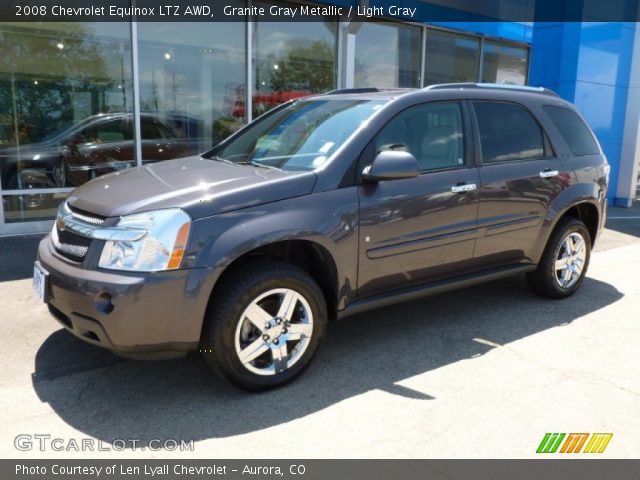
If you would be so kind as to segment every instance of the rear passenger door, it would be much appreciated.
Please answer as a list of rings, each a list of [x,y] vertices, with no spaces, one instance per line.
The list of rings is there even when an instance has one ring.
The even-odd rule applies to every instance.
[[[569,174],[564,171],[560,161],[554,154],[546,134],[540,124],[531,112],[520,104],[498,101],[472,101],[472,107],[476,121],[476,139],[479,143],[480,161],[480,185],[478,219],[479,235],[474,256],[486,267],[533,261],[531,257],[539,238],[545,217],[554,200],[569,184]]]
[[[399,113],[384,126],[366,149],[359,170],[371,162],[378,152],[386,149],[409,151],[418,161],[422,174],[414,178],[365,183],[358,187],[360,206],[360,250],[358,285],[359,297],[376,294],[460,273],[468,269],[473,257],[473,249],[477,231],[476,225],[478,172],[473,163],[471,129],[468,119],[463,122],[463,108],[459,102],[434,102],[410,107]]]

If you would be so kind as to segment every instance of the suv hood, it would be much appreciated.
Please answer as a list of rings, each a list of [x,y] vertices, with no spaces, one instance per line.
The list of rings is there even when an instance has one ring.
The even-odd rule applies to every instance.
[[[112,217],[158,209],[179,207],[188,212],[194,219],[229,211],[309,194],[315,185],[316,175],[312,172],[288,172],[246,165],[237,165],[195,156],[147,165],[105,175],[93,180],[73,191],[68,198],[68,204],[84,211],[106,217]]]

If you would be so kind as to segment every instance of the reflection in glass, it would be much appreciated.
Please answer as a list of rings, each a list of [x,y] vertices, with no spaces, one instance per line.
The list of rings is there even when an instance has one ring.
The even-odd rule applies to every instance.
[[[525,85],[527,81],[528,61],[528,49],[490,41],[486,41],[484,46],[483,63],[483,82],[520,85]]]
[[[253,45],[253,73],[254,81],[253,104],[253,118],[288,100],[315,93],[323,93],[336,88],[336,37],[337,21],[327,18],[325,22],[254,22]],[[268,4],[255,4],[267,8]]]
[[[362,24],[356,35],[355,64],[355,87],[377,87],[381,88],[402,87],[412,88],[420,86],[421,30],[419,27],[389,23],[377,23],[369,22]]]
[[[148,162],[183,156],[203,151],[218,143],[242,126],[245,120],[245,23],[161,23],[141,22],[138,27],[140,74],[140,108],[143,115],[141,129],[143,162]]]
[[[72,161],[92,171],[99,160],[93,153],[99,150],[104,158],[112,158],[115,150],[109,151],[106,140],[98,137],[93,144],[96,148],[79,149],[79,132],[102,115],[127,115],[132,109],[131,55],[129,25],[116,23],[91,23],[60,22],[33,24],[0,24],[3,53],[0,57],[0,178],[3,190],[57,188],[79,185],[86,179],[77,179],[74,183],[68,175]],[[9,206],[11,213],[17,208],[32,208],[38,196],[32,193],[26,200]],[[133,164],[134,156],[128,156],[129,164]],[[13,202],[17,198],[7,197]]]
[[[29,193],[9,195],[3,195],[4,223],[13,223],[29,221],[46,220],[55,218],[59,204],[67,197],[68,193],[64,192],[60,193],[38,193],[36,189],[34,193]],[[37,187],[41,187],[48,188],[49,180],[46,176],[37,178],[32,177],[31,179]],[[41,174],[35,173],[36,177]],[[42,180],[42,184],[38,183]]]
[[[429,29],[427,35],[427,41],[425,63],[425,85],[458,82],[476,82],[478,78],[480,51],[480,41],[476,38],[441,31]]]

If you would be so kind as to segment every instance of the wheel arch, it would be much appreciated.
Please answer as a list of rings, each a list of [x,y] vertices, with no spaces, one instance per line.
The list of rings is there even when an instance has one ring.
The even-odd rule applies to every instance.
[[[226,277],[230,275],[237,269],[253,262],[258,262],[266,260],[274,260],[289,264],[299,268],[308,274],[319,286],[324,296],[329,315],[332,319],[337,315],[339,290],[338,281],[338,270],[336,262],[328,247],[315,240],[296,238],[283,238],[278,240],[270,239],[265,239],[257,245],[254,240],[250,248],[235,251],[232,258],[226,257],[227,262],[219,276],[209,292],[209,303],[213,298],[219,285],[223,285]]]
[[[552,231],[555,229],[559,221],[563,218],[574,218],[585,224],[589,233],[592,247],[594,246],[597,236],[600,219],[600,213],[597,206],[593,203],[588,201],[582,201],[566,208],[557,220]]]
[[[598,232],[601,214],[597,202],[590,199],[580,199],[568,204],[558,211],[550,225],[544,244],[546,245],[562,218],[573,218],[584,223],[590,235],[591,247],[594,246]]]
[[[545,225],[540,231],[536,245],[536,249],[532,253],[530,257],[531,261],[536,264],[540,261],[549,241],[562,218],[574,218],[583,222],[586,226],[590,236],[591,246],[593,249],[598,232],[602,213],[601,212],[596,199],[588,195],[575,196],[572,201],[565,201],[559,202],[564,199],[558,198],[558,204],[562,206],[558,208],[552,208],[549,210],[545,220]]]

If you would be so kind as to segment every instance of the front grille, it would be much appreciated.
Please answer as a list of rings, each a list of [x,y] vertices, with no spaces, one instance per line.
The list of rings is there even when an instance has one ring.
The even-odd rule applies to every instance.
[[[60,213],[52,231],[52,240],[54,247],[59,254],[71,260],[78,262],[83,261],[87,253],[92,240],[91,239],[68,230],[64,229],[64,222],[59,223],[60,217]],[[66,202],[61,207],[61,211],[69,213],[76,219],[90,225],[101,226],[104,222],[104,217],[95,216],[88,213],[71,207]],[[60,223],[63,223],[63,229],[60,229]]]
[[[53,228],[52,236],[53,244],[57,252],[61,255],[73,261],[81,262],[85,257],[92,240],[90,239],[65,230],[60,230],[57,225]]]
[[[86,256],[90,247],[92,240],[89,236],[93,230],[104,225],[106,217],[101,216],[90,213],[69,205],[66,201],[60,206],[58,215],[51,236],[54,247],[59,254],[71,260],[78,262],[82,262]],[[65,228],[65,218],[68,220],[71,227],[71,223],[76,224],[73,228]]]

